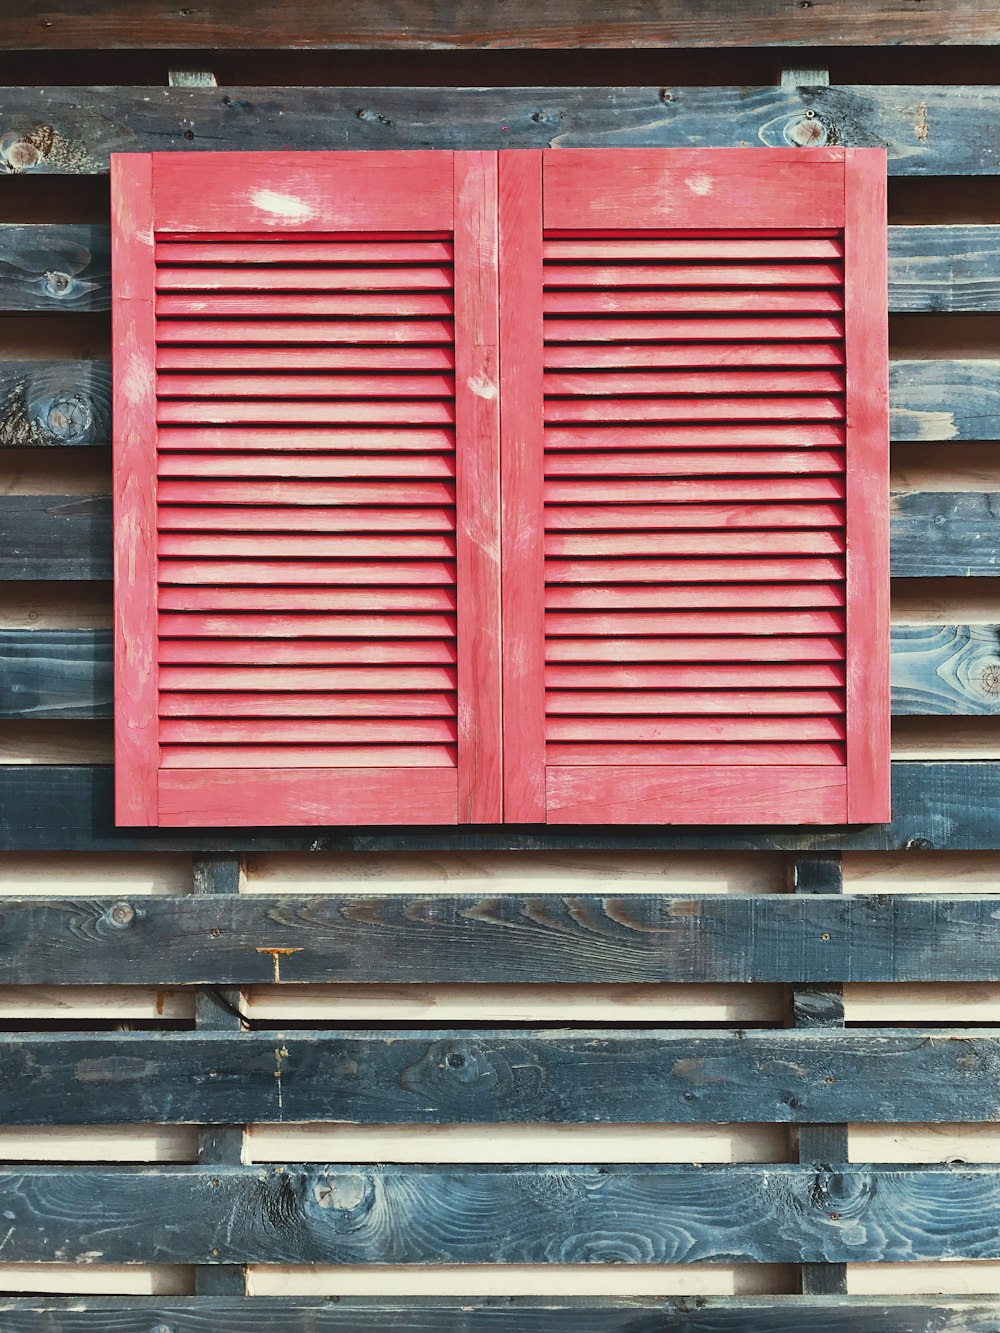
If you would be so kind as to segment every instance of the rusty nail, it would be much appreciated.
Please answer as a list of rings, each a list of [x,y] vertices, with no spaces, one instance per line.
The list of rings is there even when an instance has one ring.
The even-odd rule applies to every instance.
[[[111,911],[111,918],[114,924],[118,926],[128,926],[135,920],[135,909],[127,902],[120,902],[115,904]]]

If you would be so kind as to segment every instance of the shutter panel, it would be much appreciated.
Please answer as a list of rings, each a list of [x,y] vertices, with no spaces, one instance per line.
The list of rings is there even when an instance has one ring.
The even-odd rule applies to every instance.
[[[525,660],[517,682],[505,682],[508,767],[506,817],[568,822],[697,823],[837,823],[888,818],[888,749],[884,212],[880,153],[562,151],[501,164],[501,294],[517,330],[518,359],[504,342],[505,587],[522,588],[516,624],[505,618],[506,656]],[[515,238],[544,194],[544,234],[526,262]],[[515,733],[525,737],[519,772],[510,763]]]
[[[443,823],[499,819],[498,454],[494,155],[472,154],[317,154],[152,157],[152,242],[119,213],[118,254],[142,256],[146,323],[136,351],[117,362],[119,592],[119,821],[171,824]],[[155,683],[144,690],[144,753],[136,764],[130,684],[138,646]],[[155,416],[129,437],[130,381],[137,366],[155,385]],[[116,198],[148,194],[149,158],[116,161]],[[136,530],[147,560],[132,576],[132,542]]]

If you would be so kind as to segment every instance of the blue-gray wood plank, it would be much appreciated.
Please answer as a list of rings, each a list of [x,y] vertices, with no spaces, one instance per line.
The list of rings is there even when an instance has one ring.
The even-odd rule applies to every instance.
[[[355,1124],[736,1123],[829,1126],[849,1121],[872,1123],[994,1122],[1000,1120],[1000,1034],[970,1029],[692,1031],[618,1028],[510,1031],[444,1030],[388,1030],[6,1034],[0,1037],[0,1123],[7,1125],[65,1125],[289,1123],[319,1121]],[[844,1160],[846,1140],[837,1155],[826,1150],[805,1158],[810,1163]]]
[[[773,851],[892,850],[1000,850],[1000,763],[989,761],[897,761],[892,764],[893,818],[884,824],[832,827],[661,826],[656,828],[515,826],[399,828],[389,827],[327,828],[188,829],[116,828],[113,818],[113,773],[110,765],[0,764],[0,851],[122,851],[167,850],[208,852],[285,850],[354,852],[546,850]]]
[[[885,146],[891,176],[982,176],[1000,172],[1000,86],[895,85],[888,83],[784,90],[777,87],[579,87],[477,88],[342,87],[108,88],[60,87],[0,89],[0,167],[28,174],[91,174],[108,172],[110,152],[237,150],[416,148],[482,149],[563,146],[691,147],[702,146]]]
[[[988,225],[892,226],[889,230],[889,310],[895,313],[962,312],[995,312],[1000,310],[1000,227]],[[62,313],[66,311],[107,311],[110,307],[110,228],[97,224],[1,224],[0,229],[0,310]]]
[[[0,1300],[0,1325],[6,1333],[182,1333],[247,1333],[248,1322],[267,1333],[805,1333],[989,1333],[1000,1333],[1000,1300],[988,1297],[784,1297],[628,1299],[520,1298],[419,1298],[344,1297],[320,1299],[254,1297],[249,1312],[245,1301],[188,1298],[75,1296],[66,1298],[39,1296]]]
[[[0,580],[106,580],[112,577],[112,509],[110,496],[92,495],[0,495]],[[915,492],[896,495],[892,498],[891,569],[895,577],[990,576],[1000,572],[1000,494],[979,492]],[[1000,362],[996,365],[1000,387]]]
[[[726,895],[688,896],[622,893],[493,894],[488,890],[479,895],[271,895],[0,898],[0,985],[100,985],[112,975],[118,984],[195,985],[253,985],[279,980],[287,983],[608,983],[1000,981],[1000,898],[992,895]]]
[[[87,629],[0,629],[0,718],[110,719],[113,707],[113,659],[111,630]],[[894,715],[1000,715],[1000,625],[967,625],[895,626],[892,631],[892,708]]]
[[[0,361],[0,447],[75,447],[107,444],[110,439],[111,406],[111,363],[97,359],[86,361]],[[897,441],[974,441],[1000,438],[1000,360],[985,358],[897,360],[890,363],[891,434]],[[55,476],[58,472],[58,454],[53,456]]]
[[[896,1262],[1000,1258],[1000,1166],[849,1166],[827,1169],[793,1165],[381,1165],[336,1164],[226,1167],[33,1167],[0,1170],[5,1262],[165,1264],[252,1263],[359,1265],[789,1263],[812,1262]]]

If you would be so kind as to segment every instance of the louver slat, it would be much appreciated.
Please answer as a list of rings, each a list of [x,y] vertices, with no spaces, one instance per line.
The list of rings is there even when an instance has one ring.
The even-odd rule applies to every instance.
[[[518,617],[545,647],[531,651],[531,632],[505,620],[507,658],[517,660],[520,678],[506,689],[508,723],[527,738],[521,770],[506,788],[507,817],[562,822],[834,823],[887,817],[880,594],[885,577],[879,497],[884,494],[884,332],[876,255],[879,226],[870,214],[864,227],[840,201],[848,181],[845,153],[825,156],[817,230],[810,233],[809,174],[801,155],[745,153],[747,187],[756,201],[754,223],[715,233],[705,200],[714,198],[720,223],[740,215],[735,154],[702,154],[696,175],[684,174],[688,154],[601,154],[571,151],[501,164],[501,276],[517,338],[518,367],[505,370],[506,401],[523,396],[505,437],[508,524],[509,581],[534,580],[535,599],[523,598]],[[505,261],[504,241],[544,199],[543,236],[527,259]],[[868,534],[858,516],[859,478],[868,490]],[[878,155],[861,155],[871,186]],[[868,383],[856,378],[866,346]],[[869,691],[868,719],[857,703]]]
[[[153,246],[142,295],[155,312],[147,363],[155,379],[155,422],[146,425],[147,468],[155,475],[155,614],[154,824],[446,823],[499,817],[499,647],[490,604],[498,604],[497,578],[480,545],[496,518],[481,472],[498,469],[495,395],[470,396],[468,384],[496,382],[496,341],[488,311],[497,304],[489,235],[495,226],[495,163],[488,155],[390,154],[420,197],[412,229],[384,182],[391,161],[345,154],[276,155],[243,162],[262,187],[249,197],[226,159],[201,159],[178,178],[174,162],[153,158]],[[129,771],[119,765],[119,818],[139,823],[129,805]],[[131,158],[117,167],[119,196],[137,165]],[[124,253],[142,243],[124,224],[117,241]]]

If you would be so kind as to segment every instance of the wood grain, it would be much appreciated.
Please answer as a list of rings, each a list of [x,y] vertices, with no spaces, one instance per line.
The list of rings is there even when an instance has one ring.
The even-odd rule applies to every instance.
[[[893,441],[928,441],[991,440],[1000,437],[1000,362],[988,359],[968,359],[945,362],[930,360],[898,360],[890,363],[890,434]]]
[[[110,304],[110,242],[108,226],[92,224],[53,224],[33,225],[0,223],[0,310],[51,312],[108,310]]]
[[[110,438],[110,364],[97,360],[76,362],[0,362],[0,447],[105,444]],[[890,366],[891,436],[898,441],[990,440],[1000,437],[1000,363],[990,359],[891,361]]]
[[[106,580],[112,577],[112,506],[109,496],[3,495],[0,499],[0,580]]]
[[[573,88],[266,88],[5,88],[0,91],[0,168],[18,172],[64,175],[107,172],[110,152],[365,148],[495,149],[500,125],[504,147],[627,146],[637,147],[885,145],[890,175],[986,175],[996,171],[1000,87],[878,84],[781,90],[777,87]],[[96,39],[88,23],[88,47]]]
[[[1000,22],[991,0],[937,0],[916,10],[898,0],[841,3],[834,14],[823,9],[786,9],[770,0],[741,4],[731,0],[710,0],[695,17],[682,0],[657,0],[641,7],[616,3],[596,12],[581,0],[546,0],[523,13],[513,12],[499,0],[463,0],[440,11],[415,2],[364,4],[357,0],[339,4],[334,15],[316,0],[294,0],[279,12],[258,3],[248,8],[234,0],[213,0],[195,9],[168,8],[151,0],[94,4],[92,0],[59,0],[44,7],[45,21],[10,18],[0,22],[0,42],[10,50],[158,48],[218,49],[374,49],[387,50],[584,48],[593,49],[671,45],[696,46],[927,45],[1000,42]]]
[[[0,716],[79,719],[111,717],[111,636],[104,630],[64,629],[60,630],[0,629]],[[1000,625],[898,625],[891,632],[892,708],[894,715],[991,715],[1000,713]],[[749,663],[744,672],[737,667],[734,682],[752,683]],[[430,667],[416,670],[445,671],[449,668]]]
[[[651,894],[328,895],[307,897],[254,894],[228,897],[7,898],[0,941],[0,984],[99,984],[111,973],[117,983],[246,985],[273,982],[277,948],[281,983],[613,983],[976,981],[1000,980],[1000,900],[993,896],[863,895],[712,895],[701,898]]]
[[[980,313],[1000,311],[1000,227],[990,225],[890,226],[889,231],[889,310],[894,313]],[[0,309],[12,311],[103,311],[110,307],[109,228],[100,224],[0,224]]]
[[[893,627],[891,638],[892,709],[895,715],[994,714],[1000,711],[1000,628],[988,625],[898,625]]]
[[[915,1123],[1000,1121],[1000,1037],[990,1032],[950,1029],[741,1031],[673,1031],[602,1028],[569,1032],[452,1030],[303,1033],[274,1031],[19,1034],[0,1037],[0,1123],[11,1125],[155,1123],[229,1125],[241,1119],[259,1123],[323,1121],[354,1124],[761,1123],[833,1126],[846,1121]],[[816,1166],[846,1158],[846,1130],[811,1149],[803,1160]],[[202,1164],[226,1165],[240,1160],[238,1150],[200,1155]]]
[[[891,548],[890,552],[891,572],[895,577],[961,577],[995,574],[1000,567],[1000,495],[984,492],[914,492],[890,496]]]
[[[930,1333],[996,1333],[1000,1302],[986,1297],[782,1297],[629,1299],[447,1298],[338,1297],[337,1301],[263,1296],[253,1298],[253,1318],[271,1333],[471,1333],[480,1329],[505,1333],[800,1333],[804,1327],[816,1333]],[[6,1333],[147,1333],[161,1326],[175,1333],[245,1333],[247,1314],[245,1301],[195,1298],[172,1302],[164,1298],[71,1297],[0,1298],[0,1312]]]
[[[36,630],[0,630],[0,717],[85,719],[111,717],[113,698],[111,631],[87,629],[71,630],[40,629]]]
[[[111,379],[109,363],[100,361],[16,361],[0,361],[0,447],[83,446],[109,443],[111,435]],[[0,291],[6,291],[3,275],[0,270]]]
[[[0,765],[0,850],[51,851],[55,845],[66,851],[148,850],[389,852],[539,850],[723,851],[864,850],[934,849],[969,850],[1000,849],[1000,762],[937,761],[893,763],[894,819],[887,824],[849,828],[731,828],[705,827],[637,829],[601,827],[550,829],[526,826],[459,831],[433,828],[418,830],[392,826],[314,835],[291,827],[279,830],[187,829],[183,831],[115,829],[111,803],[112,771],[106,765]]]
[[[1000,1257],[1000,1170],[996,1166],[852,1167],[836,1170],[770,1164],[758,1166],[397,1166],[50,1168],[0,1171],[7,1231],[6,1262],[100,1262],[402,1264],[538,1263],[635,1265],[718,1262],[903,1262]]]

